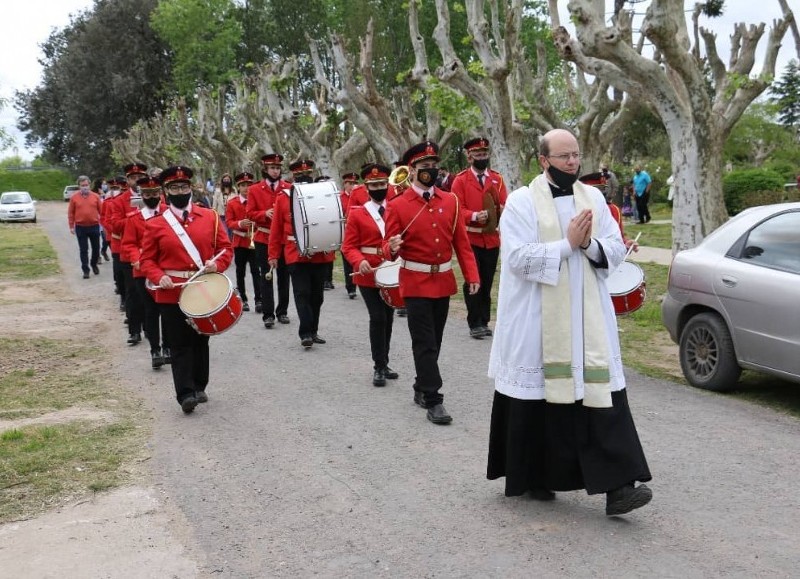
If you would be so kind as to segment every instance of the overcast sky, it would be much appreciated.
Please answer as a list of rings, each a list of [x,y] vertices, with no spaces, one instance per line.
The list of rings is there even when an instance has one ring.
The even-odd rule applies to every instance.
[[[93,7],[93,0],[3,0],[3,32],[0,36],[0,52],[3,56],[0,65],[0,95],[8,99],[12,98],[15,90],[31,89],[39,84],[41,68],[37,61],[41,56],[40,44],[46,40],[52,30],[63,28],[69,24],[70,15]],[[781,13],[777,0],[727,0],[726,12],[722,18],[709,21],[705,24],[717,32],[718,51],[726,63],[729,55],[729,37],[734,22],[742,21],[752,23],[765,21],[769,30],[773,19],[779,17]],[[19,155],[30,160],[36,152],[24,150],[24,138],[16,129],[16,112],[10,102],[0,113],[0,125],[16,138]],[[794,54],[791,33],[786,34],[778,60],[776,72],[780,75]],[[767,36],[766,32],[760,44],[762,58]],[[646,3],[636,4],[637,12],[644,12]],[[0,152],[0,157],[11,155],[14,151]],[[565,14],[567,1],[563,0],[560,4]],[[562,15],[562,22],[569,23],[568,17]],[[687,0],[686,5],[690,7],[695,3]],[[614,3],[609,0],[605,3],[611,7]]]

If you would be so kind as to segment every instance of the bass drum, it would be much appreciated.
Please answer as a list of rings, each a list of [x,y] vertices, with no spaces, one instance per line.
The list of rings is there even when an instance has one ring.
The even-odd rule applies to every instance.
[[[242,301],[229,278],[222,274],[214,272],[199,275],[194,279],[192,284],[183,286],[178,303],[181,310],[187,317],[187,323],[200,334],[207,335],[215,335],[223,333],[235,325],[241,317],[242,311]]]
[[[335,251],[340,249],[343,239],[345,221],[337,187],[334,181],[324,181],[316,183],[295,183],[291,190],[291,200],[292,220],[294,235],[300,254],[307,257],[317,253]]]
[[[616,315],[623,315],[631,313],[642,307],[646,297],[646,285],[644,273],[640,267],[634,263],[625,261],[607,278],[606,285],[611,297]]]
[[[402,260],[398,259],[394,261],[384,261],[376,268],[374,273],[376,286],[379,288],[379,292],[384,302],[391,307],[396,309],[405,307],[405,303],[400,293],[399,282],[399,274]]]

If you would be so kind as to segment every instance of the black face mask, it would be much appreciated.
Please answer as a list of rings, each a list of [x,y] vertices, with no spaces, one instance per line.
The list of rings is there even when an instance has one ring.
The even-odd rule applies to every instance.
[[[482,171],[486,170],[489,164],[489,160],[488,158],[486,159],[475,159],[472,164],[474,168],[478,171]]]
[[[280,178],[280,174],[279,176],[274,178],[270,175],[268,171],[264,170],[262,170],[261,175],[262,173],[262,177],[269,181],[270,183],[274,183],[278,181]]]
[[[551,164],[547,170],[554,184],[562,190],[572,191],[572,187],[578,178],[578,171],[574,174],[564,172],[556,168]]]
[[[149,198],[142,198],[143,202],[147,207],[151,209],[155,209],[159,204],[161,200],[160,197],[151,197]]]
[[[313,183],[313,180],[311,176],[305,175],[300,175],[296,177],[295,178],[295,182],[298,183]]]
[[[192,193],[187,193],[185,194],[169,194],[168,196],[169,204],[179,209],[183,209],[187,207],[192,197]]]
[[[425,187],[429,187],[435,184],[438,177],[439,169],[435,167],[429,168],[423,168],[417,169],[417,181]]]
[[[383,189],[370,189],[369,192],[370,197],[377,203],[382,203],[385,199],[389,189],[385,188]]]

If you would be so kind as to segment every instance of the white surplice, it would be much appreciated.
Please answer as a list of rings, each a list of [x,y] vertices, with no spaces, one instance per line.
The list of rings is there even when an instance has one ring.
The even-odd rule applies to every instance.
[[[544,399],[544,374],[542,348],[541,284],[556,285],[562,260],[569,262],[569,287],[571,303],[572,373],[575,384],[575,400],[582,400],[584,393],[583,370],[583,271],[581,249],[572,250],[565,236],[569,222],[576,213],[574,199],[571,195],[554,198],[564,239],[550,243],[542,243],[539,239],[537,218],[531,188],[522,187],[509,195],[499,223],[501,235],[501,263],[497,313],[488,376],[495,379],[495,390],[512,398],[538,400]],[[599,230],[593,230],[591,247],[585,252],[592,259],[601,257],[598,242],[602,247],[608,262],[608,269],[592,268],[597,278],[604,323],[609,346],[610,391],[625,389],[625,384],[614,308],[604,280],[623,261],[626,251],[618,225],[612,217],[601,191],[589,186],[596,213],[600,216]],[[543,174],[535,179],[546,179]]]

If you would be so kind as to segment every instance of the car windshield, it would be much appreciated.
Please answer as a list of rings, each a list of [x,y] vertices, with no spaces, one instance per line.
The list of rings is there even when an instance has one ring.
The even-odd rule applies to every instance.
[[[0,196],[0,203],[5,204],[16,204],[31,203],[31,198],[28,193],[5,193]]]

